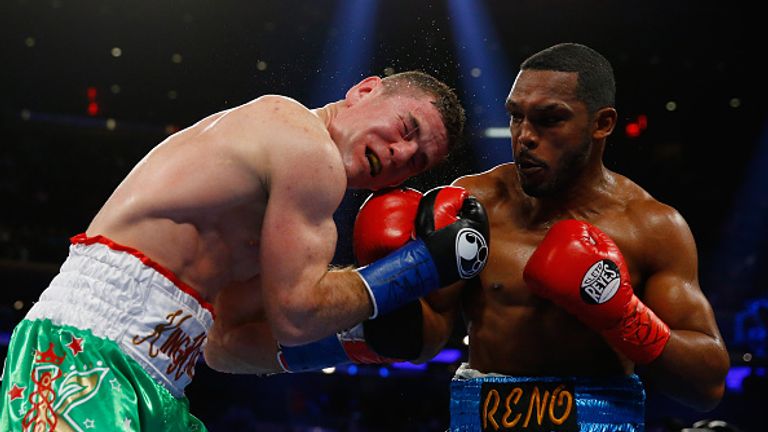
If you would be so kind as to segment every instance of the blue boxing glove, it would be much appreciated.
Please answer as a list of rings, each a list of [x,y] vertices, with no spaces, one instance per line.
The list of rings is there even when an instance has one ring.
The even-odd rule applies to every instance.
[[[433,189],[426,193],[419,203],[415,223],[416,238],[383,258],[357,270],[364,282],[372,299],[373,311],[371,318],[386,314],[435,290],[463,279],[469,279],[475,276],[483,269],[488,257],[489,227],[486,212],[482,205],[463,188],[454,186],[445,186]],[[355,223],[373,227],[365,236],[366,241],[376,244],[378,234],[390,228],[386,210],[388,195],[383,193],[377,200],[369,198],[360,209]]]
[[[481,204],[460,187],[440,187],[430,191],[422,197],[419,192],[411,189],[398,188],[374,193],[362,205],[355,222],[353,241],[355,256],[359,264],[371,263],[357,270],[370,293],[374,311],[371,319],[352,328],[306,345],[289,347],[279,347],[278,360],[283,369],[289,372],[309,371],[351,363],[364,364],[381,364],[417,358],[421,351],[423,313],[420,298],[432,291],[462,279],[468,279],[478,274],[484,266],[488,256],[488,223],[485,211]]]
[[[361,364],[378,364],[395,362],[400,360],[387,358],[379,355],[366,343],[363,324],[361,323],[348,330],[343,331],[320,340],[306,345],[287,347],[279,346],[278,355],[278,361],[281,367],[287,372],[299,372],[319,370],[327,367],[336,366],[352,363]]]
[[[284,370],[290,372],[312,371],[328,367],[352,363],[361,364],[382,364],[417,358],[422,348],[422,307],[420,301],[414,301],[385,316],[359,324],[354,327],[309,344],[289,347],[279,346],[278,361]],[[362,207],[361,214],[365,215],[356,219],[353,232],[353,246],[357,264],[364,265],[381,258],[412,240],[415,234],[415,223],[418,206],[423,194],[417,191],[406,187],[377,192],[370,196]],[[376,217],[366,217],[372,212],[376,212]]]

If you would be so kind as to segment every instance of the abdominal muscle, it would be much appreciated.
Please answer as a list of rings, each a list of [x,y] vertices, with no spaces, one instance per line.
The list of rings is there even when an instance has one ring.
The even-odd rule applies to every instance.
[[[491,372],[521,376],[556,376],[560,375],[581,376],[613,375],[631,373],[631,368],[624,367],[614,353],[598,334],[586,328],[576,319],[553,305],[543,302],[535,305],[486,305],[481,312],[467,314],[474,317],[469,326],[470,344],[469,366],[487,374]]]
[[[512,218],[500,216],[507,207],[488,205],[491,209],[491,220],[495,221],[491,228],[492,245],[488,263],[478,279],[474,279],[466,286],[462,306],[468,325],[470,367],[480,371],[522,376],[586,375],[590,376],[623,374],[631,372],[631,364],[624,364],[597,332],[590,329],[562,308],[532,292],[523,279],[524,266],[545,234],[545,229],[524,229],[514,224]]]

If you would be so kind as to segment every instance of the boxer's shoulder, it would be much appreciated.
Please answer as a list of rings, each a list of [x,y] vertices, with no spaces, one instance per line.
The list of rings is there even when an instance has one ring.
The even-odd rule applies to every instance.
[[[636,247],[640,250],[642,255],[651,268],[664,268],[672,262],[688,262],[696,257],[694,238],[688,224],[680,213],[674,208],[651,198],[638,201],[632,205],[632,210],[628,212],[630,216],[632,229],[635,233]]]
[[[258,97],[244,104],[240,108],[247,110],[271,110],[281,114],[286,114],[286,112],[280,113],[281,110],[292,111],[290,110],[301,111],[312,113],[308,108],[293,98],[281,95],[271,94],[267,94]]]
[[[641,235],[653,235],[661,230],[665,230],[687,228],[687,224],[678,210],[671,206],[660,201],[638,186],[637,185],[634,189],[627,193],[625,204],[625,212],[630,222],[635,228],[639,230]]]
[[[277,95],[264,95],[235,109],[237,111],[229,123],[228,128],[235,131],[237,147],[242,151],[240,155],[241,160],[251,161],[260,167],[260,172],[271,177],[276,174],[283,173],[290,176],[295,180],[295,173],[305,169],[323,177],[321,181],[332,181],[343,185],[345,173],[338,151],[324,123],[313,111],[291,98]],[[317,166],[328,166],[329,170],[318,170]]]
[[[321,119],[311,110],[296,100],[289,97],[278,95],[263,95],[233,110],[237,115],[237,120],[242,128],[252,131],[262,131],[271,135],[291,134],[299,136],[311,136],[316,139],[330,139],[327,129]]]
[[[616,241],[625,256],[634,262],[641,262],[645,268],[659,268],[664,262],[668,262],[674,257],[679,257],[690,251],[694,244],[692,235],[687,223],[678,210],[660,201],[630,180],[617,182],[616,189],[620,191],[615,196],[616,206],[606,207],[599,217],[594,220],[595,224]]]
[[[517,181],[517,176],[512,172],[516,169],[514,163],[503,163],[483,172],[460,177],[453,182],[453,185],[460,186],[466,189],[479,200],[485,204],[502,200],[508,199],[513,191],[520,188],[510,187],[510,181]]]

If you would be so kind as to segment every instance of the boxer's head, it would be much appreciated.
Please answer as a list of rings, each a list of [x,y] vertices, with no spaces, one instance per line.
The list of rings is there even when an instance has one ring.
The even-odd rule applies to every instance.
[[[556,45],[533,55],[524,61],[507,99],[506,106],[510,116],[510,130],[512,137],[512,147],[522,187],[527,194],[534,196],[552,196],[575,184],[580,176],[592,174],[590,169],[601,166],[605,140],[615,127],[617,115],[613,106],[615,97],[615,81],[610,63],[600,54],[585,46],[571,43]]]
[[[349,187],[377,190],[389,186],[397,185],[409,177],[419,174],[444,160],[451,147],[458,142],[463,131],[464,112],[453,91],[444,84],[429,75],[418,72],[407,72],[382,79],[378,77],[366,78],[348,91],[343,104],[329,128],[332,137],[340,149],[347,174]]]
[[[440,114],[447,134],[449,151],[451,151],[461,143],[463,136],[463,130],[465,122],[465,112],[455,92],[444,83],[428,74],[417,71],[408,71],[388,76],[382,80],[385,95],[408,94],[425,94],[432,97],[431,103],[435,106]]]

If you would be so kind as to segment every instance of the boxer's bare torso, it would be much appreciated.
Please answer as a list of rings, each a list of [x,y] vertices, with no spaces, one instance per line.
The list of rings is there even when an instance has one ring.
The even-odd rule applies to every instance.
[[[338,205],[346,185],[342,160],[321,118],[294,101],[278,96],[266,96],[234,109],[216,113],[173,135],[156,147],[133,169],[100,210],[86,231],[87,235],[102,235],[118,243],[137,249],[172,272],[214,306],[218,317],[210,334],[206,356],[214,361],[212,353],[233,324],[249,321],[252,346],[243,348],[243,355],[250,356],[253,364],[245,369],[254,372],[266,372],[278,370],[275,355],[277,345],[267,323],[261,289],[261,239],[276,151],[291,161],[297,172],[311,172],[317,164],[331,167],[335,181],[324,182],[329,202],[317,208],[318,215],[325,211],[325,228],[317,231],[330,245],[322,252],[330,259],[335,238],[331,209]],[[289,154],[300,151],[300,147],[290,144],[304,141],[320,148],[307,152],[311,159]]]
[[[255,291],[251,294],[257,297],[261,230],[267,203],[267,184],[270,180],[269,153],[274,151],[274,128],[287,127],[284,123],[291,121],[302,124],[307,135],[313,134],[316,145],[330,147],[325,163],[337,165],[337,170],[343,170],[340,157],[333,158],[333,144],[320,118],[290,99],[270,95],[240,107],[214,114],[171,136],[150,152],[131,172],[109,198],[87,229],[87,235],[103,235],[117,242],[137,249],[172,271],[182,280],[194,287],[206,300],[213,301],[220,290],[234,284],[249,284]],[[329,184],[328,188],[343,191],[344,181],[336,185]]]
[[[607,140],[617,125],[618,115],[614,107],[615,84],[610,63],[592,49],[574,44],[562,44],[537,53],[523,63],[505,103],[509,116],[512,152],[517,163],[503,164],[487,172],[458,179],[455,184],[466,187],[487,208],[490,225],[489,260],[479,279],[447,288],[427,298],[434,314],[427,314],[427,335],[439,342],[448,340],[447,331],[452,330],[461,310],[468,325],[470,366],[476,370],[514,375],[576,375],[589,376],[629,374],[634,368],[625,344],[646,348],[654,335],[651,317],[670,328],[669,336],[660,353],[646,364],[642,375],[668,396],[701,410],[711,409],[722,397],[729,360],[710,304],[700,289],[698,277],[698,256],[693,236],[683,217],[673,208],[659,202],[632,181],[607,169],[602,162]],[[583,322],[590,322],[590,307],[570,308],[565,299],[543,293],[539,298],[524,284],[523,273],[529,259],[556,221],[574,219],[593,224],[611,238],[623,255],[635,295],[648,309],[625,309],[622,320],[615,325],[623,332],[614,338],[602,328],[589,329]],[[559,276],[585,277],[568,268],[568,258],[560,258],[538,273],[557,272]]]
[[[170,137],[150,152],[129,174],[97,214],[85,233],[90,236],[102,235],[118,243],[138,250],[174,273],[215,307],[216,318],[206,346],[206,358],[212,367],[222,370],[262,373],[277,370],[275,331],[282,331],[288,339],[309,339],[315,334],[329,334],[361,321],[371,314],[370,300],[361,279],[351,270],[328,273],[337,238],[333,215],[348,187],[378,188],[398,183],[440,161],[447,151],[447,138],[440,114],[426,95],[384,96],[380,79],[367,79],[351,89],[346,99],[312,111],[288,97],[265,96],[238,107],[210,116]]]
[[[525,264],[552,224],[559,220],[571,218],[588,221],[606,232],[618,245],[629,267],[632,284],[638,296],[643,297],[646,279],[664,266],[663,260],[690,253],[695,246],[690,242],[664,241],[676,237],[686,237],[687,227],[677,212],[655,200],[637,185],[621,175],[606,171],[603,182],[595,189],[588,188],[587,197],[566,211],[555,209],[549,211],[533,204],[533,199],[522,192],[514,164],[506,164],[480,175],[467,177],[456,182],[470,190],[486,206],[491,224],[491,242],[489,261],[481,276],[466,286],[462,295],[462,308],[467,321],[470,340],[470,366],[481,371],[521,375],[593,375],[631,373],[633,367],[630,362],[620,360],[598,334],[556,305],[531,293],[524,283],[522,275]],[[696,281],[696,275],[686,275]]]

